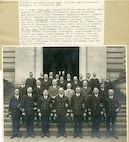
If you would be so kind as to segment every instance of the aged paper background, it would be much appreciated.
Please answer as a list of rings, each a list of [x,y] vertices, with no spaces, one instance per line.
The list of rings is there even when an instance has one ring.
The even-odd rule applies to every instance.
[[[108,0],[106,1],[105,2],[105,29],[104,27],[105,32],[104,35],[105,35],[104,39],[104,44],[109,45],[118,45],[120,44],[129,46],[129,0],[118,0],[110,1],[112,0]],[[19,38],[18,13],[18,3],[16,2],[12,2],[2,1],[0,0],[0,70],[2,70],[2,46],[5,45],[19,45]],[[129,59],[129,48],[127,51],[127,62]],[[128,65],[129,67],[129,62]],[[129,76],[129,71],[128,74]],[[129,127],[128,130],[129,132]]]

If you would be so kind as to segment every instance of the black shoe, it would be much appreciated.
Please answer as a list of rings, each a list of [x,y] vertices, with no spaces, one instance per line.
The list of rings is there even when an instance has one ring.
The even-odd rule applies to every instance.
[[[48,134],[45,135],[49,138],[51,136]]]
[[[64,133],[63,137],[67,138],[67,135],[65,134]]]
[[[94,138],[96,136],[93,134],[92,133],[91,138]]]
[[[79,137],[82,138],[83,138],[82,134],[80,134]]]
[[[12,138],[11,139],[15,138],[17,136],[14,135],[10,137]]]
[[[101,138],[100,135],[96,135],[97,138]]]
[[[27,135],[23,138],[28,138],[30,136]]]
[[[113,135],[114,138],[118,139],[119,137],[117,135]]]
[[[43,135],[42,133],[41,138],[45,137],[44,133]]]
[[[57,136],[57,138],[60,137],[60,134],[57,134],[56,138]]]
[[[21,138],[22,137],[19,133],[17,136],[17,137]]]
[[[77,138],[77,135],[75,133],[73,137],[76,138]]]
[[[35,138],[35,136],[33,135],[30,136],[33,138]]]

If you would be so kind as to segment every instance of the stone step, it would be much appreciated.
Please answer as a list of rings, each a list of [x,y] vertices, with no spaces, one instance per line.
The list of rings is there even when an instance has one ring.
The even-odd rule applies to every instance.
[[[122,135],[122,136],[126,136],[127,132],[125,128],[117,128],[116,131],[119,136]],[[84,128],[82,129],[83,131],[83,135],[86,136],[90,136],[91,134],[91,128]],[[7,128],[5,129],[4,130],[4,135],[9,136],[11,135],[12,129],[13,128]],[[73,134],[73,128],[66,128],[65,131],[66,129],[66,133],[68,136],[72,136]],[[50,135],[55,135],[56,137],[57,132],[57,128],[50,128],[49,131],[50,131]],[[40,136],[42,132],[41,133],[41,128],[34,128],[34,131],[36,136]],[[101,136],[105,135],[105,133],[106,129],[104,128],[100,128],[100,134]],[[26,128],[21,128],[20,130],[22,135],[25,135],[26,133]]]
[[[119,122],[121,123],[116,123],[116,128],[125,128],[126,130],[126,123]],[[4,126],[4,128],[11,128],[12,126],[12,122],[10,121],[11,122],[7,122]],[[82,127],[85,128],[91,128],[91,121],[90,124],[83,123]],[[57,123],[50,123],[50,128],[57,128]],[[72,128],[73,126],[73,124],[67,123],[66,124],[66,128]],[[106,126],[106,124],[102,123],[101,123],[100,127],[103,128],[107,127]],[[35,122],[34,124],[34,127],[37,128],[41,128],[41,124],[38,126],[37,127]],[[21,126],[21,128],[25,128],[25,124],[24,126]]]
[[[121,118],[118,117],[117,116],[116,122],[120,123],[118,122],[124,122],[125,124],[126,120],[126,117],[122,117],[124,118],[120,117]],[[7,122],[11,121],[11,118],[7,117],[9,118],[4,118],[4,123],[8,123]],[[91,118],[88,119],[91,120]],[[35,120],[36,122],[36,119]]]

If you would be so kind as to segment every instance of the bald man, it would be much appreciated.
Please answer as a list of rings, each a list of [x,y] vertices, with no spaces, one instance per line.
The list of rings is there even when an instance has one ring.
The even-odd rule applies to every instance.
[[[58,132],[57,137],[64,136],[62,137],[67,137],[65,131],[66,116],[67,109],[69,104],[68,98],[64,95],[64,90],[61,86],[61,88],[59,88],[58,95],[55,99],[55,106],[57,117],[58,128]]]
[[[42,129],[42,133],[41,137],[47,136],[48,138],[49,136],[49,119],[52,107],[52,100],[48,93],[48,90],[45,89],[42,94],[42,95],[38,100],[38,110],[39,116],[41,116]]]
[[[109,137],[111,135],[116,138],[118,138],[117,134],[116,133],[116,121],[117,113],[119,112],[120,108],[120,103],[119,103],[117,98],[114,97],[114,91],[113,89],[109,89],[108,92],[108,97],[105,98],[105,107],[107,120],[106,125],[107,132],[106,130],[106,136]],[[112,125],[112,131],[110,131],[110,122]]]
[[[73,112],[74,120],[74,137],[75,139],[78,135],[81,139],[83,137],[82,134],[82,122],[83,118],[84,106],[84,97],[81,93],[81,89],[80,86],[77,86],[75,90],[75,95],[72,96],[70,106]]]
[[[90,108],[92,123],[92,132],[91,137],[94,138],[92,137],[96,137],[100,138],[99,131],[101,119],[101,115],[103,111],[103,102],[104,104],[103,99],[99,94],[99,90],[98,88],[94,88],[93,91],[93,95],[90,96],[88,101],[87,101],[89,109]]]
[[[23,106],[25,111],[24,114],[25,112],[26,122],[26,129],[27,133],[25,137],[25,138],[30,137],[34,138],[35,137],[34,134],[34,121],[35,107],[36,98],[34,94],[33,96],[33,92],[32,94],[33,90],[32,87],[28,87],[27,90],[27,94],[24,98],[24,102]]]

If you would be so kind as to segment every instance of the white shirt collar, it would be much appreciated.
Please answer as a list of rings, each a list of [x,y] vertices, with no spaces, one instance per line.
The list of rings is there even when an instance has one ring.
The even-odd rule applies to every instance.
[[[62,99],[64,95],[63,94],[59,94],[59,95]]]
[[[25,87],[25,84],[22,84],[21,86],[22,88]]]
[[[45,99],[49,98],[47,97],[49,96],[44,96]]]
[[[96,98],[97,96],[98,98],[98,94],[94,94]]]
[[[28,93],[28,96],[31,97],[32,97],[32,93]]]
[[[57,86],[58,85],[53,85],[53,88],[56,88]]]
[[[79,97],[80,95],[80,93],[76,93],[76,96]]]
[[[18,100],[19,99],[19,95],[15,95],[15,98]]]
[[[37,85],[37,88],[41,88],[41,86],[39,85]]]
[[[87,85],[86,87],[82,87],[85,89],[87,89]]]
[[[109,96],[110,99],[113,99],[113,96]]]

